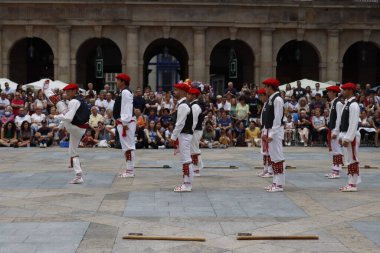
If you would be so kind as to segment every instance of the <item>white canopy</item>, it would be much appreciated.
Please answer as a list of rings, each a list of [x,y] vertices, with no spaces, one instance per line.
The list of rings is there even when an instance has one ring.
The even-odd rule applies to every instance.
[[[4,78],[0,78],[0,86],[3,91],[5,88],[5,83],[8,83],[10,88],[14,91],[17,89],[18,84],[8,79]]]
[[[315,81],[307,79],[298,80],[301,82],[301,87],[303,88],[307,88],[305,87],[310,86],[311,90],[315,90],[315,84],[318,83],[320,84],[320,90],[324,90],[327,88],[325,87],[331,86],[330,84],[317,81]],[[292,89],[297,87],[297,81],[295,81],[290,83]],[[286,89],[286,84],[279,86],[279,89],[285,91]]]
[[[24,84],[26,85],[22,86],[26,88],[29,87],[33,88],[34,91],[36,91],[43,88],[43,85],[46,80],[49,80],[50,82],[50,83],[49,87],[54,90],[55,89],[60,89],[60,90],[64,88],[68,84],[59,80],[51,81],[53,80],[47,79],[41,79],[41,80],[28,84]],[[83,92],[85,90],[81,89],[79,89]]]

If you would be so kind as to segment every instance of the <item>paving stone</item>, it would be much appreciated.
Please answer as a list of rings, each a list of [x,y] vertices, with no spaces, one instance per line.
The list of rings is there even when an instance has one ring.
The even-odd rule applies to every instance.
[[[356,222],[351,222],[351,225],[356,229],[366,236],[367,238],[375,243],[380,247],[380,231],[379,233],[380,227],[380,221],[375,222],[359,221],[354,221]]]

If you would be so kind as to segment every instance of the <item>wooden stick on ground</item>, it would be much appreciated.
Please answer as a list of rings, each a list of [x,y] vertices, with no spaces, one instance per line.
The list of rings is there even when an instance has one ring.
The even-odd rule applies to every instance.
[[[167,236],[153,236],[135,235],[126,235],[128,236],[123,236],[123,239],[132,240],[160,240],[179,241],[198,241],[203,242],[207,240],[205,238],[191,237],[185,237]]]
[[[319,236],[315,235],[309,235],[291,236],[256,236],[252,235],[250,236],[237,236],[237,240],[319,240]]]
[[[135,166],[135,168],[161,168],[162,170],[162,168],[166,169],[173,168],[169,165],[163,165],[161,166]]]
[[[238,169],[239,167],[234,165],[231,165],[227,166],[206,166],[203,168],[208,169],[212,169],[210,168],[219,169]]]

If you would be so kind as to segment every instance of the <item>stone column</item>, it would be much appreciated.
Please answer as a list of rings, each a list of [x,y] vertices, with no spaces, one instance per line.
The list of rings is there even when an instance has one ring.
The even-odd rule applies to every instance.
[[[339,62],[339,31],[337,30],[328,30],[327,51],[327,80],[323,80],[321,81],[326,81],[330,80],[335,81],[339,81],[340,83]]]
[[[328,81],[326,76],[327,74],[327,66],[326,62],[320,62],[319,67],[319,78],[318,80],[322,82],[324,82]]]
[[[206,55],[205,49],[206,37],[205,30],[206,32],[206,27],[193,27],[194,33],[194,39],[193,70],[193,74],[192,79],[195,80],[203,82],[207,81],[206,80]]]
[[[9,67],[10,63],[9,59],[7,59],[3,58],[2,67],[2,76],[5,78],[10,78],[9,73]]]
[[[70,38],[70,33],[71,27],[69,26],[59,26],[57,27],[58,31],[58,43],[57,72],[55,75],[57,79],[64,82],[69,83],[71,82],[70,69],[70,57],[71,53]]]
[[[260,74],[259,78],[260,82],[265,79],[267,78],[274,77],[273,74],[272,67],[273,69],[272,57],[273,59],[273,36],[272,36],[274,29],[270,28],[264,28],[262,29],[261,30],[261,46],[260,67]]]
[[[71,82],[77,82],[76,71],[76,65],[77,63],[75,58],[71,58],[70,62],[70,66],[71,72],[70,70],[71,78]],[[85,89],[87,89],[86,83],[83,84]]]
[[[126,61],[126,70],[127,74],[131,77],[131,88],[134,89],[139,86],[140,86],[140,78],[138,72],[138,63],[139,41],[139,27],[137,26],[126,26],[127,32],[127,40]]]

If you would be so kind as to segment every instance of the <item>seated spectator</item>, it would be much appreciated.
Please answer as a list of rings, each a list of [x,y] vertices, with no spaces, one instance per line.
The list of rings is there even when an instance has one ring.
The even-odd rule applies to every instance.
[[[308,114],[310,113],[310,109],[307,103],[307,102],[306,98],[302,97],[304,98],[300,98],[298,104],[299,102],[299,106],[298,113],[299,115],[301,110],[306,110],[304,111]]]
[[[232,137],[232,121],[230,117],[228,116],[226,111],[222,110],[221,113],[221,115],[217,122],[218,122],[218,124],[216,130],[216,138],[218,139],[221,133],[221,130],[225,130],[227,137],[229,137],[231,141]]]
[[[321,94],[320,93],[316,93],[314,101],[310,104],[310,110],[312,111],[317,109],[318,108],[322,112],[324,111],[325,105],[322,100],[321,98]]]
[[[286,103],[286,108],[291,115],[297,114],[299,109],[299,105],[295,95],[292,95],[290,101]]]
[[[142,95],[142,91],[140,87],[139,87],[135,90],[134,94],[133,103],[133,105],[135,109],[139,109],[141,113],[144,113],[146,104],[144,97]]]
[[[96,143],[94,137],[92,135],[92,131],[89,129],[87,129],[84,136],[83,136],[79,145],[79,147],[85,147],[90,148],[94,147]]]
[[[230,116],[232,120],[235,120],[236,118],[236,112],[237,102],[236,98],[231,98],[231,109],[229,113]],[[254,110],[253,108],[252,110]]]
[[[242,121],[238,121],[235,126],[235,128],[233,132],[233,142],[236,147],[247,147],[247,143],[245,141],[245,129],[244,122]]]
[[[34,101],[34,97],[32,92],[31,92],[27,94],[27,99],[25,101],[25,108],[28,113],[29,111],[29,115],[33,115],[31,114],[35,113]]]
[[[39,144],[40,148],[46,148],[46,147],[51,145],[53,140],[53,130],[49,127],[48,127],[46,119],[43,119],[41,122],[42,125],[35,134],[36,144]]]
[[[97,126],[98,128],[98,122],[103,122],[104,120],[103,116],[98,113],[98,110],[96,106],[93,106],[91,109],[91,114],[89,120],[89,126],[95,133]]]
[[[106,111],[109,110],[113,111],[114,103],[116,102],[112,99],[112,95],[109,91],[107,94],[106,92],[106,98],[103,102],[104,107]]]
[[[115,133],[115,131],[116,123],[113,117],[113,111],[109,109],[107,109],[106,112],[106,114],[104,118],[104,124],[107,129],[112,131],[114,135]]]
[[[227,148],[229,147],[231,143],[231,139],[226,135],[226,130],[224,129],[221,130],[221,135],[219,139],[219,148]]]
[[[249,106],[250,105],[246,104],[246,100],[244,96],[241,96],[239,99],[239,101],[236,108],[236,116],[238,121],[243,122],[244,126],[244,130],[247,125],[247,123],[249,116]]]
[[[327,131],[326,122],[324,116],[321,115],[321,111],[318,107],[315,111],[315,115],[313,116],[311,120],[312,126],[312,141],[314,145],[317,140],[318,140],[318,137],[320,137],[325,146],[326,144],[327,146]],[[315,95],[318,96],[319,92]]]
[[[306,91],[303,87],[302,89],[302,85],[300,81],[298,79],[297,83],[297,87],[293,90],[293,95],[295,95],[298,101],[301,97],[305,97],[306,95]]]
[[[359,126],[359,130],[361,137],[362,142],[367,134],[369,140],[370,138],[372,141],[375,137],[375,133],[377,132],[375,128],[372,120],[367,117],[367,113],[365,110],[361,112],[360,117]]]
[[[305,144],[304,145],[306,148],[308,145],[309,135],[311,124],[311,123],[309,120],[305,110],[301,110],[300,113],[297,123],[298,132],[300,136],[300,142]]]
[[[135,108],[135,111],[134,109],[137,125],[136,123],[137,127],[139,127],[144,128],[148,126],[147,121],[146,116],[142,114],[140,109],[139,108]]]
[[[22,122],[20,128],[18,142],[18,147],[26,147],[31,145],[33,134],[31,128],[31,124],[30,122],[25,120],[25,121]]]
[[[290,84],[288,83],[286,84],[285,93],[285,102],[286,102],[290,101],[293,94],[293,91]],[[296,96],[295,98],[297,99]]]
[[[31,121],[32,123],[31,128],[35,134],[42,125],[42,121],[46,119],[46,118],[45,114],[42,114],[42,109],[41,107],[37,107],[35,110],[35,112],[31,117]]]
[[[159,117],[157,116],[156,111],[155,109],[151,109],[150,111],[149,109],[148,121],[149,122],[154,121],[156,124],[159,120]]]
[[[256,126],[256,122],[252,120],[251,120],[249,124],[249,127],[246,128],[245,134],[245,138],[247,143],[249,147],[252,146],[256,147],[260,147],[261,145],[260,132],[261,134],[260,128]]]
[[[295,127],[292,115],[290,114],[289,113],[286,117],[286,118],[284,126],[285,135],[284,138],[285,146],[291,146],[291,142],[292,143],[295,130]]]
[[[149,111],[153,110],[156,115],[159,110],[159,104],[157,100],[153,91],[149,91],[149,95],[147,100],[146,101],[146,110]]]
[[[163,110],[167,109],[169,111],[168,114],[170,114],[170,112],[174,109],[174,105],[173,100],[171,97],[171,93],[170,92],[166,92],[165,96],[162,100],[161,105],[161,110]]]
[[[8,106],[10,106],[10,102],[6,96],[6,94],[3,90],[0,94],[0,116],[3,116],[4,114],[5,108]]]
[[[99,114],[104,118],[106,114],[106,111],[104,107],[103,107],[99,109]]]
[[[46,115],[48,113],[47,110],[48,103],[46,99],[45,100],[44,95],[42,91],[39,91],[37,95],[37,97],[34,101],[34,103],[33,107],[36,108],[42,108],[42,113]]]
[[[5,115],[1,116],[1,122],[4,124],[8,122],[14,122],[15,118],[15,115],[13,113],[13,108],[11,106],[7,106],[5,109],[4,114]]]
[[[114,142],[114,135],[111,130],[107,129],[102,121],[98,121],[98,126],[95,132],[95,135],[94,140],[96,144],[96,146],[101,147],[106,147],[113,146]]]
[[[18,130],[20,130],[21,126],[25,120],[31,124],[31,118],[29,114],[28,114],[24,108],[20,108],[19,111],[19,115],[15,117],[15,123]]]
[[[228,114],[231,109],[231,103],[227,101],[226,97],[221,97],[223,98],[219,99],[218,100],[219,96],[217,97],[218,101],[217,99],[217,107],[218,111],[224,110],[224,112],[225,110]]]
[[[146,144],[145,143],[145,148],[149,148],[150,147],[154,149],[158,149],[158,147],[164,145],[165,140],[163,138],[159,131],[158,131],[156,127],[156,123],[154,121],[150,121],[149,124],[148,128],[144,130],[145,134]]]
[[[21,96],[19,92],[16,92],[14,97],[11,101],[11,107],[12,105],[14,115],[18,116],[18,112],[19,108],[23,108],[25,103],[25,102],[21,97]]]
[[[136,144],[135,142],[136,149],[143,149],[145,146],[146,141],[145,138],[145,131],[144,133],[145,126],[138,126],[137,125],[135,134]],[[137,110],[139,110],[138,108]]]
[[[166,129],[162,126],[160,121],[159,121],[157,122],[156,123],[156,128],[157,130],[161,135],[162,136],[164,137],[165,131]]]
[[[212,127],[215,128],[217,127],[217,119],[216,117],[210,109],[205,117],[204,122],[210,122],[211,125],[212,123]]]
[[[105,108],[105,106],[103,102],[105,101],[104,96],[105,98],[105,95],[102,91],[98,96],[98,97],[95,101],[95,105],[98,109]]]
[[[174,148],[172,144],[171,145],[169,140],[173,132],[174,128],[174,123],[172,122],[170,122],[165,132],[165,147],[168,148]]]
[[[202,137],[200,143],[200,147],[203,148],[210,148],[217,147],[219,144],[219,142],[215,142],[215,134],[216,136],[215,130],[211,121],[206,121],[205,126]]]
[[[17,146],[17,142],[18,142],[17,138],[16,127],[15,123],[11,121],[10,121],[6,123],[5,123],[1,129],[0,146],[6,147],[10,147],[13,146],[13,147]]]
[[[173,117],[170,114],[170,113],[169,109],[166,108],[162,110],[162,115],[160,119],[161,125],[165,128],[167,128],[169,124],[169,123],[173,123],[174,121]]]

